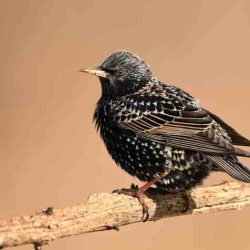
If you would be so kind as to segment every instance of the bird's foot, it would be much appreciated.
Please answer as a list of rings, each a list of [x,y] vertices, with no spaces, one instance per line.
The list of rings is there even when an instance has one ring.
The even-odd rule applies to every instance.
[[[149,216],[149,211],[148,213],[149,208],[147,204],[146,203],[144,193],[145,192],[153,185],[161,179],[165,177],[168,172],[165,172],[158,176],[148,182],[141,187],[139,189],[137,185],[132,184],[130,189],[121,189],[113,191],[114,192],[120,194],[128,195],[134,197],[138,198],[139,201],[142,206],[143,210],[143,216],[142,221],[145,222],[148,220]]]
[[[133,184],[132,184],[130,189],[125,189],[125,188],[114,190],[113,193],[123,194],[126,195],[134,197],[138,199],[140,204],[142,205],[143,210],[143,214],[142,221],[145,222],[147,221],[149,217],[149,213],[148,212],[149,208],[145,200],[145,197],[143,193],[138,187]]]

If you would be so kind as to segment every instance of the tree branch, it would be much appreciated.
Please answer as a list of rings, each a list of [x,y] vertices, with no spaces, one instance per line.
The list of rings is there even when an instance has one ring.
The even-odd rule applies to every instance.
[[[24,244],[33,244],[37,250],[42,244],[47,244],[54,240],[61,238],[80,234],[113,229],[119,230],[119,227],[125,225],[133,223],[141,222],[142,216],[142,208],[137,199],[122,195],[106,193],[92,194],[85,203],[61,209],[48,208],[33,215],[17,217],[13,217],[7,220],[0,221],[0,248],[23,245]],[[186,214],[193,214],[227,210],[237,210],[250,205],[250,185],[239,183],[231,182],[213,186],[194,189],[185,196],[182,194],[165,194],[154,191],[147,194],[146,202],[149,206],[149,220],[157,220],[162,218],[176,216]],[[189,208],[186,212],[187,200],[188,197]]]

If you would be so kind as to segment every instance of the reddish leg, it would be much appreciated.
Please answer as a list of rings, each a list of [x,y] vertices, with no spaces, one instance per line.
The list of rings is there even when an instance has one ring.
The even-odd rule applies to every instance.
[[[128,195],[129,196],[136,197],[139,201],[142,206],[143,210],[143,216],[142,221],[145,222],[148,220],[149,214],[148,212],[149,208],[145,201],[144,192],[145,192],[153,185],[160,180],[166,176],[166,172],[158,177],[155,178],[144,185],[138,189],[133,188],[127,189],[123,188],[123,189],[114,190],[113,192],[120,194]]]

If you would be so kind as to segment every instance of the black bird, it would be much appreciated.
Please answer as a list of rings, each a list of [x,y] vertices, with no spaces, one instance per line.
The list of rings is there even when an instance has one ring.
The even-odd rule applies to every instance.
[[[234,178],[244,182],[250,182],[250,170],[239,161],[237,156],[250,157],[250,153],[234,145],[250,146],[250,141],[237,132],[216,115],[201,107],[196,99],[186,92],[170,84],[165,84],[157,80],[147,63],[131,52],[121,50],[114,53],[110,56],[97,68],[79,70],[98,76],[102,87],[102,95],[97,104],[94,116],[94,120],[109,153],[117,164],[128,173],[148,183],[138,189],[120,189],[119,193],[130,195],[138,198],[143,206],[144,220],[148,217],[147,208],[142,195],[150,186],[154,185],[158,188],[170,192],[183,192],[201,183],[211,171],[224,171]]]

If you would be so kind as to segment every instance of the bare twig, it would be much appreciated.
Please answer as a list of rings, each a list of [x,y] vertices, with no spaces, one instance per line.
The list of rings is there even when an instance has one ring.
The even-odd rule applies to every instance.
[[[65,237],[86,233],[113,229],[118,230],[120,226],[140,222],[142,218],[142,209],[137,199],[122,195],[106,193],[92,194],[85,203],[61,209],[54,209],[50,207],[34,215],[23,216],[19,217],[12,217],[11,219],[0,221],[0,248],[23,245],[24,244],[33,244],[37,250],[44,244],[47,244],[54,240]],[[149,220],[153,220],[186,214],[193,214],[227,210],[237,210],[250,205],[250,185],[231,182],[209,187],[199,188],[194,190],[186,195],[181,194],[173,195],[156,192],[151,192],[147,194],[146,202],[149,206]],[[187,201],[187,197],[189,201],[189,207],[186,211]]]

